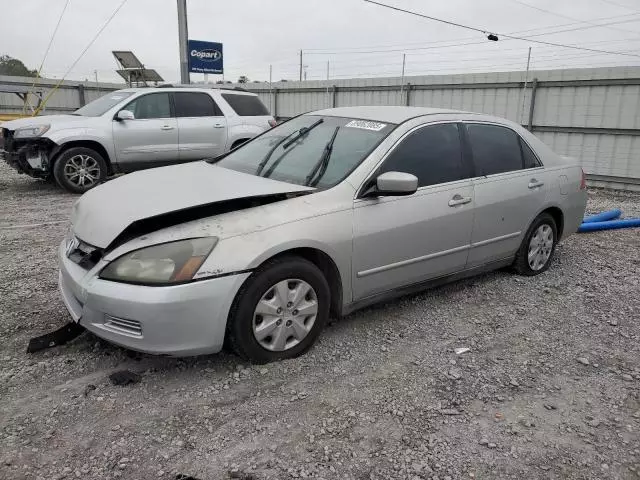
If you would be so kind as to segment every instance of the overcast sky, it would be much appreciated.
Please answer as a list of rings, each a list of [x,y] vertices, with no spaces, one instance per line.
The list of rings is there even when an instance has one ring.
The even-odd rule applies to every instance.
[[[532,46],[532,69],[595,66],[640,65],[640,0],[379,0],[385,3],[494,32],[525,36],[548,42],[577,45],[600,50],[628,52],[638,56],[613,55],[561,48],[502,38],[497,42],[490,42],[481,34],[390,10],[358,0],[188,0],[189,38],[223,42],[226,80],[235,80],[244,73],[252,80],[269,80],[269,64],[273,65],[273,80],[297,79],[300,48],[304,51],[303,59],[309,79],[325,79],[328,60],[331,78],[378,76],[400,76],[403,56],[406,52],[406,75],[519,70],[525,68],[528,47]],[[86,54],[71,71],[67,78],[93,80],[95,70],[100,81],[119,81],[111,50],[132,50],[148,68],[156,68],[167,82],[179,80],[179,66],[176,0],[128,0]],[[20,59],[30,68],[39,68],[54,29],[67,0],[0,0],[0,52]],[[70,0],[43,68],[44,76],[60,78],[66,72],[122,0]],[[192,80],[202,80],[202,74],[192,74]],[[611,23],[605,27],[592,27],[599,23]],[[473,43],[469,45],[450,46],[458,43]],[[572,30],[554,34],[558,30]]]

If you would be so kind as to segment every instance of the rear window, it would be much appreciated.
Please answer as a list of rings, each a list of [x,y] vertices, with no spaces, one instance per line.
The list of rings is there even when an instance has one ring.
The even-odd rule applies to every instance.
[[[270,114],[266,107],[257,96],[249,95],[244,95],[223,93],[222,96],[239,116],[269,116]]]

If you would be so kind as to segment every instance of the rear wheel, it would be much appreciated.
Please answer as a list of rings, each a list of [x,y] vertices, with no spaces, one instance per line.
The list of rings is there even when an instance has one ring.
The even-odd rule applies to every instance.
[[[68,191],[74,193],[83,193],[104,181],[107,175],[107,167],[106,162],[102,156],[97,152],[89,148],[81,147],[74,147],[65,151],[59,156],[54,165],[53,171],[56,182],[63,188]]]
[[[557,242],[557,226],[552,216],[547,213],[541,213],[534,221],[529,228],[517,253],[514,265],[516,272],[522,275],[531,276],[539,274],[547,270],[551,263]]]
[[[315,342],[328,318],[330,303],[330,291],[326,280],[321,271],[312,263],[297,257],[284,257],[267,263],[250,277],[237,295],[230,313],[227,328],[227,338],[234,351],[242,357],[256,363],[263,363],[297,356],[307,351]]]

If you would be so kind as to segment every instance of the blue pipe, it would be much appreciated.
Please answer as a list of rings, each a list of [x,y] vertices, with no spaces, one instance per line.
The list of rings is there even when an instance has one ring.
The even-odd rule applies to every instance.
[[[618,229],[625,228],[640,227],[640,218],[636,218],[634,219],[615,220],[600,222],[588,223],[584,223],[578,228],[578,232],[582,233],[603,230]]]
[[[619,209],[615,209],[613,210],[607,211],[597,214],[584,218],[582,223],[587,223],[600,222],[605,221],[614,220],[620,217],[623,212]]]

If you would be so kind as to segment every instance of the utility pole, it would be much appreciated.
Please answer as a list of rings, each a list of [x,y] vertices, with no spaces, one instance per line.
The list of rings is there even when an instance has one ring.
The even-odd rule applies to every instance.
[[[99,93],[100,89],[100,88],[98,80],[98,74],[97,70],[94,70],[95,79],[96,87]]]
[[[272,66],[270,63],[269,68],[269,110],[272,114],[273,110],[273,102],[272,81]]]
[[[403,54],[402,68],[401,81],[400,98],[401,104],[402,102],[403,95],[404,89],[404,84],[405,70],[406,54]]]
[[[325,101],[328,107],[329,103],[329,72],[330,64],[328,60],[327,62],[327,72],[326,79],[327,81],[326,86],[326,90]]]
[[[531,47],[529,47],[528,52],[526,71],[524,80],[523,89],[521,93],[522,101],[521,105],[522,106],[518,105],[517,118],[517,123],[522,123],[521,118],[524,113],[525,104],[526,96],[526,91],[528,80],[528,76],[530,64],[531,52]]]
[[[299,79],[300,83],[302,81],[303,69],[303,52],[301,49],[299,55],[300,56],[299,63]]]
[[[180,57],[180,78],[182,84],[190,84],[188,60],[188,39],[187,16],[186,0],[177,0],[178,20],[179,49]]]

